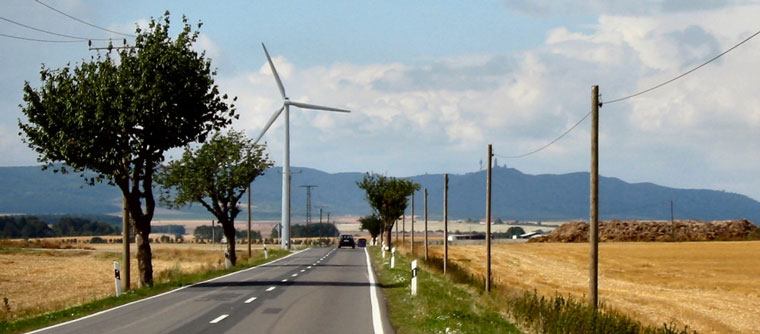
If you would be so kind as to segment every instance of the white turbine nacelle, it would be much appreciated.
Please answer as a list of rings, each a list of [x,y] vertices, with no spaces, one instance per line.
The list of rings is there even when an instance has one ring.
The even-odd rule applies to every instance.
[[[292,101],[287,96],[279,76],[266,48],[262,42],[263,48],[280,93],[283,100],[283,104],[270,118],[259,136],[255,139],[254,144],[259,142],[259,141],[283,111],[285,112],[285,136],[283,158],[283,180],[282,197],[281,242],[281,248],[290,248],[290,236],[289,232],[290,224],[290,164],[289,143],[290,139],[289,130],[289,112],[290,106],[298,107],[304,109],[310,109],[349,113],[349,110],[322,106]]]

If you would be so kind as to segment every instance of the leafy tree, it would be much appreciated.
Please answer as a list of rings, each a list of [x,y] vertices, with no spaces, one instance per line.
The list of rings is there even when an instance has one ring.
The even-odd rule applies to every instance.
[[[18,120],[25,142],[39,154],[38,160],[50,167],[57,162],[64,162],[64,167],[54,170],[65,173],[71,169],[80,173],[90,185],[105,180],[117,186],[122,191],[136,236],[138,268],[140,285],[153,285],[153,275],[149,237],[155,206],[153,180],[156,169],[164,159],[164,153],[170,149],[184,146],[192,142],[203,142],[210,132],[226,126],[237,116],[234,105],[227,105],[226,96],[221,96],[213,78],[215,74],[205,54],[196,52],[192,47],[198,36],[183,16],[183,28],[173,40],[169,35],[169,15],[168,10],[160,20],[152,19],[145,31],[137,27],[135,47],[120,50],[118,62],[108,54],[100,55],[73,68],[69,65],[57,70],[41,67],[41,88],[33,88],[25,82],[22,110],[29,123]],[[94,171],[98,176],[85,177],[86,170]]]
[[[362,217],[359,219],[360,223],[360,230],[366,230],[370,233],[372,240],[376,240],[377,236],[382,232],[382,221],[378,216],[373,214],[368,216]]]
[[[315,224],[303,225],[293,225],[291,228],[291,236],[301,238],[326,237],[333,237],[337,236],[339,232],[334,224],[324,223],[313,223]]]
[[[387,233],[387,240],[389,249],[391,245],[391,234],[394,223],[405,212],[408,202],[407,196],[412,195],[414,191],[419,189],[420,185],[409,180],[367,173],[362,180],[356,184],[366,192],[366,198],[373,210],[375,215],[382,221],[382,231]]]
[[[231,131],[224,135],[218,132],[206,143],[196,149],[187,147],[181,159],[170,162],[160,171],[157,180],[165,189],[160,198],[161,203],[171,208],[178,208],[195,203],[199,203],[217,218],[222,227],[227,240],[227,249],[231,264],[236,265],[234,220],[241,210],[237,205],[240,199],[257,176],[262,175],[267,168],[273,165],[264,151],[264,146],[256,145],[241,132]]]

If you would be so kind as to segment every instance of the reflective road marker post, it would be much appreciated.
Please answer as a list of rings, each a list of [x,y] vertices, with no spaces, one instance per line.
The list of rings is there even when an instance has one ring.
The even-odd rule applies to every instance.
[[[391,251],[391,256],[390,267],[391,269],[395,268],[395,255],[396,249],[394,246]]]
[[[417,260],[413,260],[411,263],[412,278],[411,279],[411,294],[412,296],[416,296],[417,292],[417,281],[418,271]]]
[[[114,265],[115,283],[116,295],[117,297],[121,295],[122,291],[120,275],[120,266],[118,261],[114,261]]]

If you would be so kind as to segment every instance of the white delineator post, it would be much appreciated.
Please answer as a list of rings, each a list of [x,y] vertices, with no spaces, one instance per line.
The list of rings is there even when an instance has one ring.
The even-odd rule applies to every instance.
[[[386,248],[385,243],[383,240],[381,247],[382,258],[385,259],[385,250]]]
[[[114,265],[115,283],[116,295],[117,297],[121,295],[122,293],[121,281],[120,274],[120,266],[118,261],[114,261]]]
[[[264,258],[267,259],[268,259],[268,250],[266,244],[264,246]]]
[[[394,246],[391,251],[391,258],[390,267],[391,269],[395,268],[395,255],[396,249]]]
[[[413,260],[411,263],[412,278],[411,279],[411,294],[412,296],[416,296],[417,292],[417,277],[418,271],[417,260]]]

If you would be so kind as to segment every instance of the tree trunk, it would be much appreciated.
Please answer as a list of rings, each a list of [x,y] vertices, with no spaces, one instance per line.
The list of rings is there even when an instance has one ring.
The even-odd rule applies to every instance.
[[[148,286],[153,286],[152,254],[149,242],[149,237],[150,229],[148,224],[148,230],[135,228],[135,238],[137,249],[137,254],[139,277],[139,287]]]
[[[225,236],[227,240],[227,255],[229,258],[231,265],[234,266],[236,265],[235,240],[236,231],[234,227],[234,221],[219,220],[222,225]]]
[[[386,236],[387,241],[386,242],[388,251],[389,250],[392,248],[392,233],[393,225],[389,225],[391,226],[385,231],[387,234],[387,238]]]

